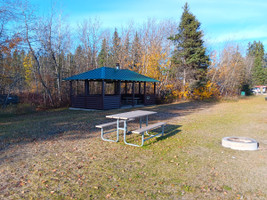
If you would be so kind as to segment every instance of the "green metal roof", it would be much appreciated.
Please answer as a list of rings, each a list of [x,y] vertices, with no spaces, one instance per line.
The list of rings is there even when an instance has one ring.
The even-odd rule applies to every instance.
[[[66,80],[112,80],[129,81],[142,82],[159,82],[158,80],[148,77],[127,69],[119,69],[107,67],[102,67],[100,68],[99,68],[92,70],[79,74],[63,79]]]

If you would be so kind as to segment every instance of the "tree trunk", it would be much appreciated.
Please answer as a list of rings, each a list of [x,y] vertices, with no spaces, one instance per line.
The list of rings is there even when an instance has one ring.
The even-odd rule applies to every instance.
[[[184,66],[183,73],[183,91],[185,91],[186,81],[186,70]]]
[[[29,30],[27,18],[25,13],[24,15],[24,20],[26,32],[25,39],[29,47],[29,49],[32,55],[36,62],[36,70],[38,77],[38,78],[40,81],[45,90],[45,92],[47,92],[49,96],[50,101],[54,107],[54,104],[51,93],[49,89],[45,83],[41,74],[40,69],[40,63],[37,56],[34,51],[32,47],[32,45],[29,39],[29,32],[32,30]]]

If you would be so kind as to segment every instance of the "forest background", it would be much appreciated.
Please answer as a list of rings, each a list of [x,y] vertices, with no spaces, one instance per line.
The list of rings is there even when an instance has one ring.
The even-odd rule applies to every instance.
[[[189,98],[201,100],[206,99],[240,95],[241,90],[249,94],[250,89],[255,85],[267,85],[267,70],[266,66],[267,56],[264,51],[264,45],[259,41],[249,42],[246,51],[246,55],[242,55],[239,44],[229,44],[220,52],[207,52],[203,39],[203,32],[201,28],[201,24],[191,12],[188,3],[183,8],[183,13],[178,23],[172,20],[165,20],[147,19],[142,25],[137,27],[130,23],[126,27],[116,28],[112,31],[101,26],[101,21],[97,18],[82,19],[77,25],[77,29],[73,30],[65,19],[62,12],[52,8],[49,15],[41,17],[37,15],[38,11],[26,1],[10,0],[3,0],[0,5],[0,94],[17,94],[22,102],[41,107],[59,107],[69,105],[69,83],[64,78],[103,66],[115,67],[117,62],[122,69],[129,69],[150,77],[160,80],[158,91],[161,102],[167,102],[182,98]]]

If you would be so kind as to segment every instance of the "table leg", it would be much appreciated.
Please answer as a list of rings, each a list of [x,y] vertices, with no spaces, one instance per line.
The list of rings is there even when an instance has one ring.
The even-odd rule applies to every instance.
[[[119,128],[120,130],[119,124],[119,120],[117,120],[117,136],[116,140],[115,140],[104,138],[104,135],[110,133],[114,133],[114,129],[104,132],[104,128],[102,126],[101,131],[101,136],[102,140],[107,141],[114,142],[118,142],[119,140]]]
[[[148,114],[146,117],[146,126],[148,126]],[[146,133],[148,135],[149,135],[147,130]]]
[[[128,145],[139,147],[143,146],[144,142],[144,134],[142,134],[142,141],[141,145],[140,145],[129,143],[126,141],[127,127],[127,120],[124,120],[124,129],[123,127],[124,135],[124,143]],[[140,121],[141,123],[141,120]]]
[[[119,128],[120,130],[119,123],[119,119],[117,119],[117,138],[116,142],[120,141],[119,140]]]
[[[127,145],[128,143],[126,141],[127,127],[127,120],[124,120],[124,124],[123,122],[124,126],[123,128],[124,134],[124,141]]]

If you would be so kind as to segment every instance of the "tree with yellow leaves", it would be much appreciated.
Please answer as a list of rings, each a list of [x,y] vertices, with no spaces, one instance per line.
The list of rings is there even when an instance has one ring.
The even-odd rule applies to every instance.
[[[32,81],[33,65],[33,61],[31,56],[30,55],[26,55],[23,60],[24,71],[25,75],[25,81],[28,87],[29,87]]]

